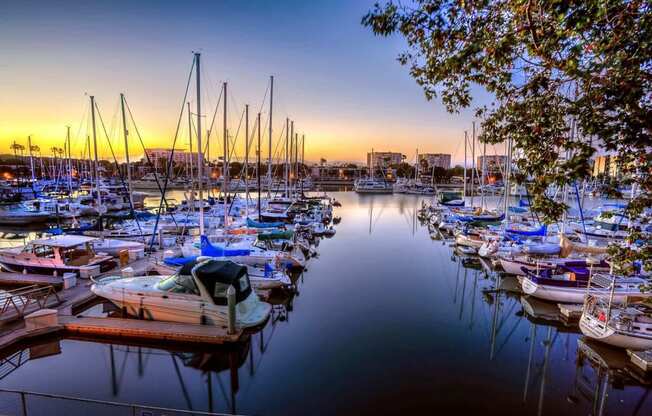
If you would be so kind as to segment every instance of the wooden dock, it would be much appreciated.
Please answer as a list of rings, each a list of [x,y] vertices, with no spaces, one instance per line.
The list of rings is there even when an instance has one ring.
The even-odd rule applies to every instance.
[[[133,339],[206,344],[219,344],[237,342],[242,335],[242,331],[238,330],[233,334],[228,334],[226,326],[198,325],[179,323],[130,319],[75,316],[59,316],[59,322],[65,332],[74,335],[102,337],[107,338],[126,338]]]
[[[652,350],[641,351],[637,351],[627,350],[627,354],[628,354],[632,363],[643,370],[647,372],[652,370]]]
[[[63,285],[63,277],[58,277],[46,275],[0,272],[0,285],[52,285],[56,287],[59,287]]]
[[[566,319],[570,321],[576,321],[580,319],[583,309],[583,305],[577,304],[558,304],[558,307],[562,316]]]

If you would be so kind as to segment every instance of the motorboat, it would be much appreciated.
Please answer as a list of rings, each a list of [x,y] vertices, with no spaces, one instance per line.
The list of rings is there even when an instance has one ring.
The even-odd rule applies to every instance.
[[[0,224],[5,225],[25,225],[39,223],[43,223],[49,220],[51,216],[49,212],[29,208],[23,204],[14,204],[3,207],[0,211]]]
[[[16,273],[28,273],[61,276],[65,273],[74,273],[80,277],[91,277],[115,268],[116,263],[110,254],[96,252],[93,244],[97,239],[92,237],[73,235],[61,235],[53,237],[33,240],[23,246],[0,250],[0,265],[8,271]]]
[[[231,286],[235,289],[236,313],[236,326],[242,328],[254,327],[263,324],[268,319],[272,305],[261,301],[253,289],[246,266],[240,265],[233,262],[201,258],[187,263],[177,273],[170,276],[147,276],[127,278],[116,276],[100,279],[90,288],[93,293],[108,300],[131,315],[138,316],[151,320],[222,326],[228,324],[228,304],[227,291]]]
[[[120,254],[120,252],[127,251],[144,251],[145,244],[141,242],[116,239],[101,238],[95,239],[92,243],[93,247],[96,252],[106,253],[114,257],[118,257]]]
[[[384,180],[379,180],[372,178],[358,178],[354,183],[354,191],[358,193],[385,194],[389,194],[393,193],[392,185]]]

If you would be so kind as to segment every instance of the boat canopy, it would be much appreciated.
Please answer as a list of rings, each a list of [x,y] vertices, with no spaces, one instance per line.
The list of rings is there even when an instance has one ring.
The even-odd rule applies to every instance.
[[[39,245],[55,247],[68,248],[74,247],[86,244],[98,239],[94,237],[74,235],[60,235],[54,237],[41,239],[37,239],[30,242],[30,244],[35,245]]]
[[[227,288],[232,285],[235,289],[236,293],[236,303],[240,303],[244,300],[251,294],[252,290],[249,280],[246,266],[240,265],[230,261],[209,260],[198,263],[196,260],[187,263],[180,269],[179,274],[192,274],[206,289],[211,296],[216,305],[227,305]]]

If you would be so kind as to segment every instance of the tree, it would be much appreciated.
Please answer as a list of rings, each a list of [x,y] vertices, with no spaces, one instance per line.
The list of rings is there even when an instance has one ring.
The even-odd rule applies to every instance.
[[[471,105],[471,85],[479,85],[495,96],[494,105],[476,108],[476,115],[482,119],[480,140],[489,143],[501,143],[511,140],[524,156],[516,161],[518,171],[527,173],[531,182],[529,191],[533,196],[533,209],[542,214],[546,222],[558,221],[567,208],[563,203],[547,197],[544,191],[551,185],[570,186],[591,175],[590,159],[598,147],[617,154],[628,182],[634,183],[644,191],[627,205],[627,215],[637,216],[647,207],[652,206],[652,112],[652,19],[650,2],[640,0],[515,0],[489,1],[415,0],[415,7],[401,6],[392,2],[376,7],[362,18],[362,23],[381,36],[399,34],[406,39],[408,47],[398,58],[400,63],[409,67],[411,75],[422,88],[428,100],[439,95],[449,112],[456,112]],[[631,260],[639,259],[652,269],[652,250],[648,242],[637,250],[611,248],[612,258],[621,260],[621,271],[631,271]],[[638,237],[633,234],[627,242],[632,243]],[[521,174],[517,179],[522,182],[527,178]]]

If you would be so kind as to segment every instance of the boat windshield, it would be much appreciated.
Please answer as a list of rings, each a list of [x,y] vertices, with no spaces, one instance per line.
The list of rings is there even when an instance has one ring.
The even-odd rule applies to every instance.
[[[173,293],[181,293],[199,295],[199,291],[192,277],[193,276],[175,275],[174,275],[162,280],[156,285],[157,289]]]

